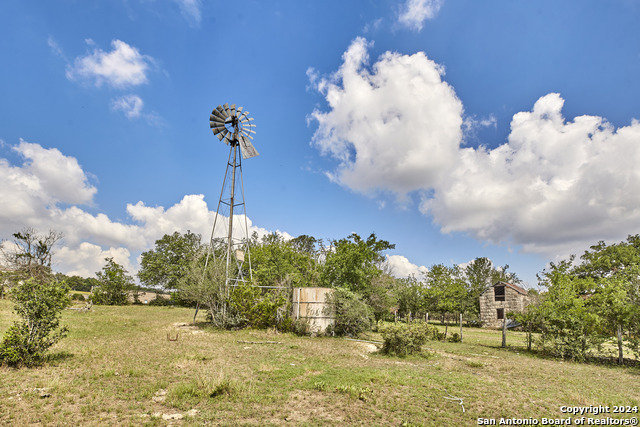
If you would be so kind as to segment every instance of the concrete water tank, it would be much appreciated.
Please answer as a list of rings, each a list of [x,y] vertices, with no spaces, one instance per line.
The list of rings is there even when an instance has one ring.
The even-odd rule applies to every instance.
[[[315,334],[324,333],[327,327],[335,323],[335,319],[330,305],[327,301],[327,297],[331,295],[333,290],[329,288],[311,287],[293,288],[292,318],[297,319],[304,319],[309,321],[311,332]]]

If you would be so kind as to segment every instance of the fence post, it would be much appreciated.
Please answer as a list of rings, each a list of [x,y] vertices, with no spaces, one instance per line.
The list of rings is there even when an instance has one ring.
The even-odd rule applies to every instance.
[[[502,337],[502,348],[505,348],[506,346],[506,329],[507,331],[506,324],[506,315],[503,320]]]

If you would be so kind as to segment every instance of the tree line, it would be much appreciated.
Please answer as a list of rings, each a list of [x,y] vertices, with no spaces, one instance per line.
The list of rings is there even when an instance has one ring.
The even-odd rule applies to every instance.
[[[224,244],[216,240],[212,246],[202,244],[200,235],[189,232],[166,234],[141,256],[141,267],[137,274],[142,287],[172,293],[169,303],[204,307],[212,324],[225,328],[268,327],[304,333],[305,326],[291,317],[291,289],[295,287],[326,287],[334,289],[332,304],[336,318],[333,334],[355,335],[370,328],[379,321],[432,317],[444,322],[463,313],[469,325],[479,324],[479,295],[497,280],[517,284],[522,282],[507,266],[497,267],[487,258],[479,257],[464,266],[433,264],[423,277],[394,278],[384,252],[396,246],[372,233],[366,239],[355,233],[343,238],[324,241],[308,235],[287,239],[278,234],[252,235],[249,243],[252,274],[245,270],[246,281],[228,290],[225,286]],[[522,313],[506,313],[520,323],[528,338],[528,346],[562,358],[585,360],[612,346],[617,350],[619,363],[623,363],[625,350],[640,356],[640,236],[636,235],[616,244],[597,243],[578,259],[574,256],[553,264],[538,275],[540,284],[546,288]],[[15,303],[14,309],[21,319],[9,328],[0,344],[0,360],[10,364],[35,364],[43,358],[45,350],[67,334],[59,322],[61,310],[69,304],[69,290],[90,291],[95,304],[127,304],[139,288],[126,270],[111,258],[106,258],[104,267],[92,278],[71,277],[51,271],[53,248],[63,236],[53,231],[45,234],[26,228],[13,235],[13,241],[0,247],[4,269],[0,273],[0,295],[8,294]]]
[[[383,253],[396,246],[372,233],[366,239],[355,233],[345,238],[324,241],[308,235],[287,239],[275,233],[259,237],[255,233],[250,240],[250,258],[253,281],[233,289],[230,296],[220,295],[220,282],[224,281],[223,246],[214,246],[214,254],[207,259],[207,245],[202,245],[200,236],[190,232],[184,233],[174,232],[156,241],[155,248],[143,253],[138,277],[145,286],[162,288],[171,292],[175,301],[199,301],[207,307],[213,322],[223,324],[227,321],[215,317],[226,303],[237,316],[255,320],[245,322],[252,326],[274,326],[279,321],[286,323],[287,312],[286,301],[291,301],[286,291],[294,287],[329,287],[337,290],[337,332],[352,333],[365,329],[378,320],[393,320],[398,317],[422,318],[428,313],[442,319],[463,313],[468,321],[477,323],[479,316],[479,294],[488,286],[496,281],[521,282],[515,273],[508,271],[508,265],[496,268],[488,258],[477,258],[464,267],[457,266],[433,265],[423,278],[395,278]],[[253,284],[281,290],[261,290]],[[352,326],[342,328],[341,320]],[[243,276],[250,277],[247,270]],[[206,274],[204,266],[209,264]]]

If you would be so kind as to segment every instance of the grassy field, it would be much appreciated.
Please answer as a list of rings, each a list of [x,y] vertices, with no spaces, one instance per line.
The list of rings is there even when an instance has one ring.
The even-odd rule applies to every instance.
[[[268,331],[221,331],[190,325],[192,309],[139,306],[117,307],[94,306],[90,313],[66,310],[62,319],[70,330],[69,336],[51,349],[55,359],[43,367],[27,370],[0,368],[0,425],[332,425],[414,425],[439,426],[478,425],[478,418],[496,419],[505,418],[565,418],[572,415],[560,412],[560,406],[619,405],[640,406],[640,368],[568,363],[532,355],[523,350],[524,336],[509,332],[508,349],[500,349],[501,332],[465,328],[465,343],[428,342],[424,357],[395,358],[377,354],[373,344],[334,338],[308,338]],[[0,334],[14,319],[9,300],[0,300]],[[620,419],[620,414],[590,415],[592,419],[609,416]]]

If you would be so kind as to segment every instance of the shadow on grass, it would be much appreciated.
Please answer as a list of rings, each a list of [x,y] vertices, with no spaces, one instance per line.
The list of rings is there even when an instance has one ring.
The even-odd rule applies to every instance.
[[[478,344],[479,346],[495,350],[507,351],[513,353],[518,353],[545,360],[551,360],[577,363],[582,364],[603,366],[616,367],[624,366],[625,367],[640,368],[640,360],[624,358],[622,365],[618,364],[618,360],[617,357],[598,356],[587,356],[584,361],[579,361],[571,359],[564,359],[543,351],[533,349],[529,350],[524,347],[507,345],[506,349],[500,346],[482,344]],[[635,374],[640,375],[640,370],[633,371]]]
[[[75,357],[74,354],[67,351],[59,351],[61,352],[52,353],[46,356],[44,362],[52,365],[57,366],[58,364],[63,362],[74,357]]]

